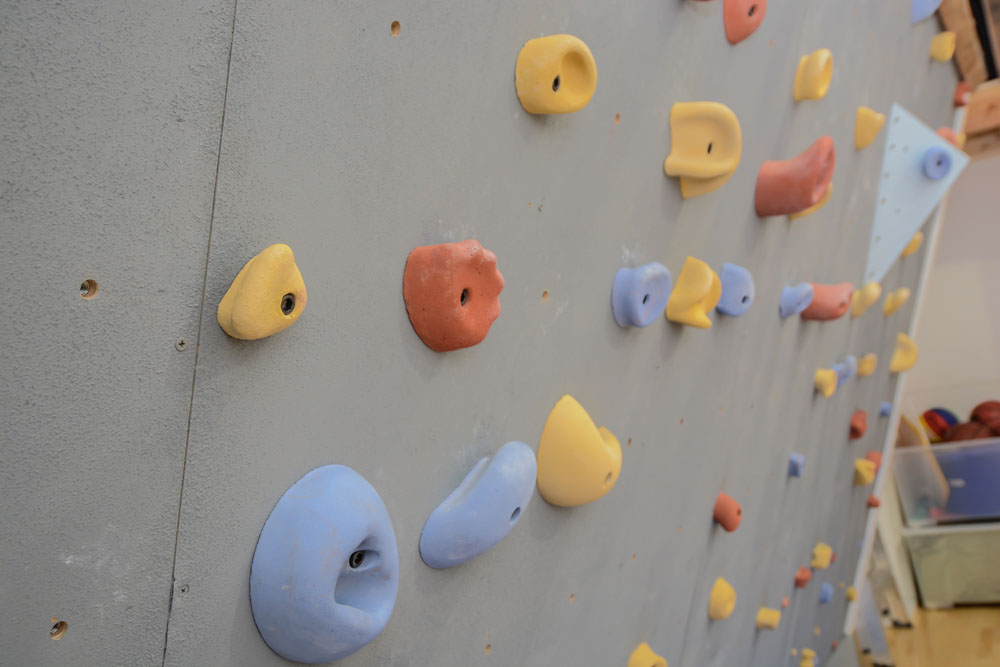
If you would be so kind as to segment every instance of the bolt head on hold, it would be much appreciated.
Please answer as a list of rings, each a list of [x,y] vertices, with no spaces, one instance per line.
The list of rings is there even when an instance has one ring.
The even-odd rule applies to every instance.
[[[814,294],[812,283],[804,282],[793,286],[787,286],[783,288],[780,300],[779,311],[780,317],[785,318],[803,312],[811,304]]]
[[[791,453],[789,457],[788,474],[791,477],[801,477],[803,473],[806,460],[805,455],[800,453]]]
[[[737,501],[725,493],[719,493],[714,507],[713,516],[714,520],[718,523],[728,532],[734,532],[739,526],[742,519],[742,509]]]
[[[597,81],[597,69],[593,55],[587,45],[578,37],[566,34],[559,34],[529,40],[522,48],[517,57],[515,68],[515,85],[518,98],[525,111],[532,114],[563,114],[579,111],[588,104],[594,93]]]
[[[734,264],[724,263],[720,277],[722,287],[720,299],[716,307],[718,311],[728,316],[737,317],[741,316],[747,312],[753,303],[755,295],[754,282],[752,275],[746,268]]]
[[[612,309],[616,322],[622,327],[645,327],[653,323],[665,308],[671,291],[672,280],[668,268],[657,262],[652,262],[636,268],[623,268],[618,271],[614,280],[612,291]]]

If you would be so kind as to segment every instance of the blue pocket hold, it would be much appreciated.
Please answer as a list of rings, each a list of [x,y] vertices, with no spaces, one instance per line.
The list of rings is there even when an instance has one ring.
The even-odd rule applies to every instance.
[[[843,361],[833,365],[833,369],[837,375],[837,385],[838,387],[846,380],[856,375],[858,368],[857,358],[853,355],[847,355]]]
[[[331,662],[353,653],[372,641],[385,627],[393,610],[398,587],[398,552],[389,514],[375,489],[353,469],[340,465],[328,465],[310,471],[283,494],[264,523],[253,557],[250,574],[250,598],[254,622],[267,645],[281,657],[297,662],[315,664]]]
[[[911,9],[911,19],[912,23],[917,23],[931,16],[939,7],[943,0],[912,0]]]
[[[946,177],[950,173],[952,166],[952,157],[949,151],[941,147],[933,146],[925,150],[922,161],[922,169],[925,176],[932,180],[939,180]]]
[[[891,414],[892,408],[892,403],[885,401],[880,403],[880,408],[879,415],[882,417],[887,417]]]
[[[737,317],[746,313],[754,302],[755,291],[753,278],[750,272],[745,268],[734,264],[724,263],[720,278],[722,286],[721,297],[716,307],[718,311],[726,315]]]
[[[813,287],[810,283],[804,282],[793,286],[786,286],[782,291],[779,309],[780,316],[784,318],[801,313],[811,304],[813,297]]]
[[[421,557],[427,565],[436,568],[445,568],[461,564],[488,551],[508,535],[525,510],[533,494],[536,482],[537,465],[534,451],[525,443],[513,441],[500,448],[494,456],[481,459],[466,476],[458,487],[431,513],[422,530],[419,545]]]
[[[802,477],[804,467],[806,460],[805,455],[800,453],[791,453],[789,457],[788,471],[788,475],[792,477]]]
[[[822,584],[819,597],[819,603],[824,604],[829,603],[832,599],[834,590],[831,583],[827,582]]]
[[[664,311],[671,291],[672,281],[669,270],[663,265],[657,262],[652,262],[636,268],[622,268],[617,273],[612,288],[612,304],[615,320],[622,327],[644,327],[653,323]]]

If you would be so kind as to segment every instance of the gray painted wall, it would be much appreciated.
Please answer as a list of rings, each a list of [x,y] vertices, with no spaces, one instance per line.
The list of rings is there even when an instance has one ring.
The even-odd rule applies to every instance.
[[[859,103],[885,110],[896,100],[935,126],[949,119],[954,70],[926,58],[936,22],[909,25],[909,2],[772,2],[760,31],[735,48],[724,40],[720,1],[434,3],[425,1],[379,3],[107,3],[102,9],[5,2],[0,30],[3,275],[16,308],[0,322],[4,472],[0,526],[0,638],[5,664],[280,665],[256,632],[249,609],[247,572],[259,529],[280,493],[311,469],[330,462],[353,466],[378,489],[393,518],[401,559],[399,600],[386,632],[343,665],[617,665],[644,639],[675,665],[785,665],[791,647],[811,646],[825,656],[842,628],[845,599],[818,606],[819,584],[853,579],[868,492],[851,487],[852,460],[885,439],[877,404],[893,395],[887,364],[897,330],[908,330],[913,303],[888,320],[876,309],[861,319],[812,324],[776,316],[780,287],[801,280],[858,282],[865,262],[884,134],[866,151],[853,151],[854,111]],[[491,553],[453,570],[433,571],[420,561],[416,543],[425,518],[478,460],[513,438],[536,444],[548,410],[568,392],[623,441],[624,463],[616,488],[596,503],[567,511],[534,499],[514,532]],[[473,237],[495,252],[506,281],[502,314],[481,346],[442,355],[425,348],[409,326],[401,296],[401,270],[412,246]],[[756,275],[758,301],[748,314],[701,331],[659,321],[644,331],[621,331],[610,316],[610,285],[617,268],[658,259],[676,274],[689,253],[720,269],[725,260],[744,265]],[[243,342],[227,338],[214,322],[217,302],[247,259],[273,241],[290,243],[309,290],[308,308],[294,327],[265,341]],[[673,101],[724,101],[739,115],[744,135],[742,166],[721,191],[685,202],[661,168],[669,147],[668,110]],[[513,90],[513,63],[524,40],[557,32],[575,33],[589,43],[599,67],[598,91],[585,110],[565,117],[534,118],[522,112]],[[834,198],[821,212],[796,222],[756,219],[751,196],[760,161],[794,156],[825,132],[839,147]],[[794,105],[790,92],[798,55],[826,46],[835,52],[835,74],[827,99]],[[847,383],[828,401],[812,396],[813,369],[868,350],[881,355],[877,375]],[[792,575],[818,539],[834,544],[840,558],[805,590],[792,594]],[[707,592],[716,576],[726,576],[740,596],[732,618],[708,622]],[[721,489],[741,500],[746,519],[733,535],[712,527],[710,507]],[[793,597],[778,631],[757,634],[752,621],[759,605],[777,606],[786,593]],[[920,254],[894,266],[883,287],[917,286]],[[870,410],[869,435],[848,444],[846,423],[856,406]],[[790,451],[809,456],[804,479],[784,479]],[[98,298],[82,301],[75,290],[84,277],[99,280]],[[71,624],[63,640],[47,638],[53,615]],[[177,351],[179,336],[198,343]]]

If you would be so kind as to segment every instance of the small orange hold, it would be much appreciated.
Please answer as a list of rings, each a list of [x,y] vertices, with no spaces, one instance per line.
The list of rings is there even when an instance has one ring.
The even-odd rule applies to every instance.
[[[876,508],[880,507],[881,502],[877,496],[873,495],[869,495],[867,501],[867,506],[870,508]]]
[[[805,588],[811,579],[812,573],[809,567],[804,566],[800,566],[796,572],[794,579],[795,586],[801,588]]]
[[[829,285],[825,284],[811,283],[813,290],[813,299],[808,307],[800,313],[803,320],[818,320],[823,321],[837,319],[845,314],[849,308],[854,288],[853,284],[846,282],[838,284]]]
[[[784,609],[788,607],[790,603],[790,598],[786,596],[782,598],[781,603],[781,608]]]
[[[834,651],[836,650],[839,644],[840,643],[836,640],[834,640],[831,644],[831,650]]]
[[[831,136],[823,135],[797,157],[783,161],[766,160],[760,168],[755,189],[755,209],[758,216],[763,217],[797,213],[816,205],[826,194],[832,180],[835,164],[834,142]]]
[[[861,438],[865,435],[867,428],[867,413],[862,410],[856,410],[853,414],[850,421],[849,438],[852,440]]]
[[[881,452],[871,450],[866,453],[865,458],[870,461],[874,463],[877,469],[881,466],[882,460],[882,456]]]
[[[724,0],[723,7],[724,26],[727,39],[731,44],[737,44],[751,35],[760,25],[764,19],[767,6],[767,0]]]
[[[959,141],[958,136],[952,128],[942,126],[935,132],[941,137],[958,148]]]
[[[719,493],[714,507],[713,518],[728,532],[733,532],[739,527],[742,517],[742,510],[739,504],[731,497],[724,493]]]

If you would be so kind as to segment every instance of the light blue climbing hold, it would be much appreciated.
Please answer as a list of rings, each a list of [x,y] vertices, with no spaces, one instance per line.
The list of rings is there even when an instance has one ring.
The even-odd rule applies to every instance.
[[[250,573],[250,600],[254,621],[264,641],[277,654],[291,661],[314,664],[331,662],[356,652],[375,638],[386,626],[394,607],[398,583],[398,552],[390,517],[378,493],[361,475],[344,465],[327,465],[310,471],[283,494],[265,522],[254,553]]]
[[[617,273],[612,288],[612,304],[615,320],[622,327],[644,327],[653,323],[664,311],[671,291],[672,281],[669,269],[658,262],[652,262],[636,268],[622,268]]]
[[[847,355],[843,361],[833,364],[833,369],[837,375],[837,386],[839,387],[843,382],[852,377],[857,373],[858,364],[857,359],[854,355]]]
[[[751,273],[744,267],[728,263],[724,263],[720,277],[722,287],[721,296],[716,308],[723,314],[735,317],[745,314],[753,303],[755,294],[754,282]]]
[[[834,590],[832,584],[827,582],[822,584],[820,591],[819,600],[819,604],[824,604],[829,603],[832,599]]]
[[[911,19],[912,23],[918,23],[933,15],[940,5],[943,0],[912,0],[911,11]]]
[[[887,401],[883,401],[880,405],[880,409],[879,413],[880,417],[887,417],[891,414],[892,408],[892,403]]]
[[[500,448],[494,456],[481,459],[466,476],[459,486],[433,511],[425,523],[419,542],[420,555],[426,564],[435,568],[446,568],[461,564],[488,551],[506,537],[519,520],[532,497],[536,482],[537,467],[534,451],[525,443],[512,441]]]
[[[791,453],[789,457],[788,471],[788,475],[792,477],[800,477],[802,476],[806,459],[805,455],[800,453]]]
[[[780,316],[784,318],[800,313],[806,309],[811,303],[813,298],[813,285],[807,282],[805,282],[792,286],[786,286],[782,291],[779,309]]]
[[[930,179],[935,180],[939,180],[946,177],[950,173],[952,166],[952,158],[951,153],[947,150],[938,146],[933,146],[925,150],[922,160],[922,169],[925,176]]]

